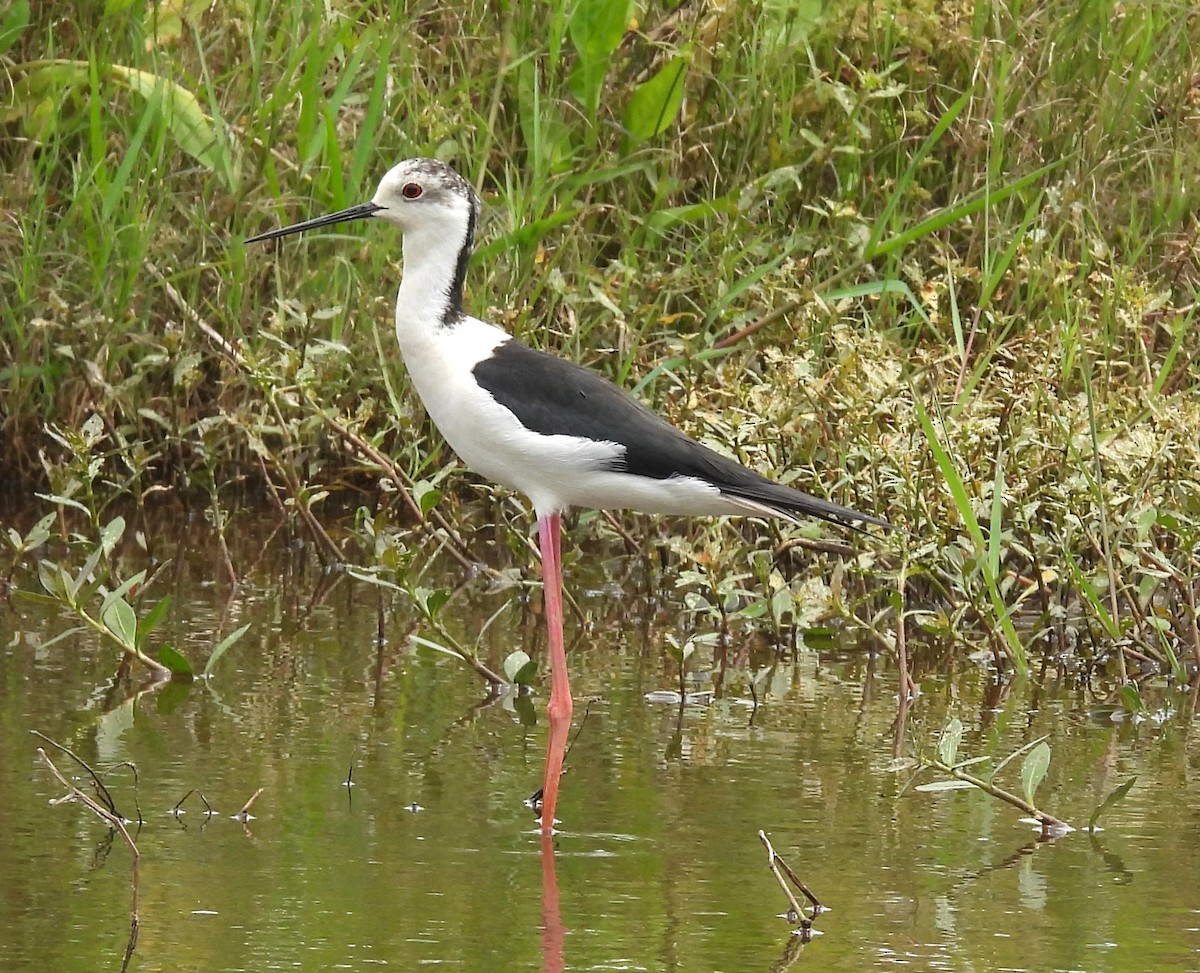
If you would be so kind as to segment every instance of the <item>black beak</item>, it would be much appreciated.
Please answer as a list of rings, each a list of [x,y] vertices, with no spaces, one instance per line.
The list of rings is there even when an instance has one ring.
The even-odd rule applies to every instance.
[[[371,217],[379,211],[387,208],[372,202],[367,202],[330,214],[289,226],[272,230],[249,238],[244,242],[252,243],[270,240],[327,226]]]

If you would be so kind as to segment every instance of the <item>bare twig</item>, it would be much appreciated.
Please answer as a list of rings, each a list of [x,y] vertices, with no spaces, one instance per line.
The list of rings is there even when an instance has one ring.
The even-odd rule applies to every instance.
[[[110,793],[94,769],[73,751],[37,730],[31,730],[30,732],[71,758],[85,770],[93,782],[96,790],[109,813],[120,818],[124,818],[117,809]]]
[[[802,300],[793,300],[769,312],[750,324],[716,341],[713,347],[720,349],[731,347],[770,324],[794,312],[802,306]]]
[[[172,815],[178,816],[184,813],[182,810],[182,806],[185,802],[195,791],[194,789],[190,789],[171,810]]]
[[[778,854],[764,831],[758,830],[758,837],[768,851],[768,865],[791,905],[788,913],[790,921],[805,921],[811,923],[781,873],[780,868],[784,869],[789,878],[814,907],[814,916],[823,910],[823,906],[787,865]]]
[[[996,798],[1010,804],[1038,821],[1041,826],[1043,834],[1061,834],[1073,830],[1070,825],[1054,816],[1042,811],[1019,796],[996,785],[989,781],[935,759],[930,761],[926,765],[959,780],[969,783]]]
[[[80,803],[103,820],[115,831],[120,833],[131,853],[133,866],[131,879],[132,899],[130,918],[130,932],[121,968],[124,973],[136,948],[140,924],[138,908],[140,854],[121,817],[102,805],[68,781],[40,746],[37,750],[38,758],[50,771],[67,792],[63,797],[50,801],[55,806],[68,802]],[[65,752],[71,753],[57,744],[53,744]],[[37,733],[45,739],[44,735]]]
[[[245,803],[235,817],[243,820],[247,817],[252,806],[260,795],[264,792],[265,787],[260,787]]]

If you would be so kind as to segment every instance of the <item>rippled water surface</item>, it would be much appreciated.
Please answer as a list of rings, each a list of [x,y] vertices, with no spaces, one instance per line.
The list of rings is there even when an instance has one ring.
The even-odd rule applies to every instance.
[[[766,971],[805,966],[822,970],[1200,970],[1200,794],[1194,694],[1171,697],[1162,723],[1115,723],[1091,693],[1053,678],[998,686],[983,668],[916,650],[922,695],[906,718],[901,753],[931,752],[943,722],[954,714],[966,724],[962,753],[1002,755],[1045,734],[1054,754],[1039,803],[1078,826],[1116,785],[1137,774],[1137,785],[1104,819],[1105,831],[1043,843],[1014,810],[976,791],[918,792],[906,763],[897,760],[896,675],[889,655],[853,645],[801,649],[786,660],[735,640],[726,657],[729,675],[710,705],[664,703],[679,681],[665,646],[682,610],[675,592],[651,593],[635,565],[614,579],[588,563],[622,564],[618,550],[569,563],[569,582],[591,624],[567,617],[577,726],[588,711],[569,759],[559,810],[562,833],[544,848],[523,801],[540,783],[545,721],[528,726],[511,696],[489,701],[480,679],[453,658],[413,646],[410,634],[430,636],[403,595],[321,573],[265,529],[245,529],[233,553],[245,577],[236,590],[222,580],[211,534],[181,527],[188,551],[170,583],[175,602],[161,635],[200,663],[221,635],[249,622],[249,635],[218,662],[212,680],[142,692],[113,687],[114,652],[83,636],[42,647],[68,620],[17,598],[0,613],[0,969],[14,971],[119,969],[129,927],[131,856],[120,840],[79,806],[48,804],[63,791],[36,759],[36,728],[100,768],[132,760],[139,775],[116,769],[107,780],[122,813],[141,807],[140,938],[130,969],[174,971],[415,968]],[[495,669],[517,647],[540,659],[544,646],[536,595],[468,587],[446,606],[449,627],[467,639],[506,604],[486,633],[481,650]],[[756,833],[761,830],[830,910],[817,920],[818,937],[804,946],[778,914],[787,908]],[[429,584],[455,586],[463,574],[451,561],[433,567]],[[231,817],[261,787],[247,823]],[[700,672],[718,667],[707,649],[693,660]],[[60,768],[79,774],[67,757],[51,752]],[[1001,778],[1019,790],[1015,762]],[[539,718],[545,701],[540,680],[533,703]],[[179,819],[169,810],[193,788]],[[219,813],[205,817],[200,791]]]

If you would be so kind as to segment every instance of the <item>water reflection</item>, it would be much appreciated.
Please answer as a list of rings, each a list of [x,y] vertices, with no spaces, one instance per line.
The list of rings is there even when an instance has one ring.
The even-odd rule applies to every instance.
[[[1159,727],[1088,719],[1094,700],[1065,681],[997,682],[983,669],[927,651],[909,631],[910,668],[922,695],[908,700],[889,653],[842,644],[780,658],[748,636],[693,656],[684,692],[665,635],[679,632],[679,604],[641,578],[622,601],[577,564],[583,625],[571,650],[572,679],[590,709],[576,724],[561,801],[562,835],[536,840],[524,799],[541,775],[544,699],[495,694],[453,659],[412,646],[407,634],[427,631],[406,598],[345,576],[323,575],[300,554],[251,535],[229,550],[240,584],[212,583],[218,550],[204,532],[186,532],[162,637],[199,662],[224,634],[250,622],[250,635],[222,658],[209,682],[146,685],[88,637],[37,648],[67,623],[30,605],[8,606],[0,665],[0,814],[0,966],[7,970],[91,970],[119,956],[128,932],[128,871],[109,830],[66,807],[46,807],[60,789],[36,763],[30,728],[63,741],[96,767],[135,761],[146,824],[135,838],[143,857],[139,968],[218,971],[296,966],[316,969],[449,964],[468,970],[527,969],[774,970],[807,960],[827,971],[889,968],[1163,970],[1192,966],[1199,923],[1185,904],[1200,900],[1193,692],[1170,701],[1178,714]],[[1013,811],[976,792],[915,793],[910,785],[912,755],[930,751],[949,714],[964,720],[963,753],[1002,755],[1047,734],[1053,753],[1044,802],[1079,824],[1114,785],[1136,773],[1140,782],[1104,821],[1106,832],[1039,843]],[[478,648],[494,667],[515,647],[543,651],[535,598],[480,585],[463,588],[445,622],[464,641],[496,615]],[[761,829],[831,911],[820,919],[821,936],[803,947],[780,912],[779,890],[762,860]],[[459,566],[429,567],[430,584],[459,588]],[[222,813],[210,818],[191,796],[181,818],[170,811],[192,789]],[[111,778],[119,806],[133,798],[128,773]],[[230,819],[262,787],[248,823]],[[1147,913],[1147,900],[1179,906]]]

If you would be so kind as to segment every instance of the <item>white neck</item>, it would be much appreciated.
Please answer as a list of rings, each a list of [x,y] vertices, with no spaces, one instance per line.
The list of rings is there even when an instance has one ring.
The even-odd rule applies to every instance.
[[[461,280],[456,280],[468,230],[458,219],[428,221],[407,229],[403,237],[403,275],[397,298],[396,321],[397,336],[403,350],[406,344],[452,323],[461,313]]]

